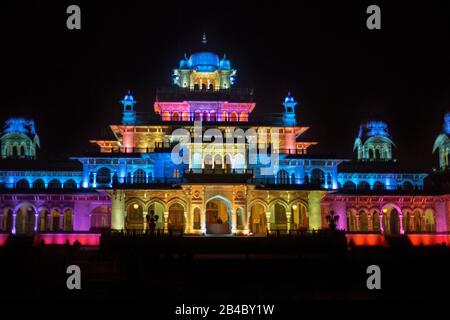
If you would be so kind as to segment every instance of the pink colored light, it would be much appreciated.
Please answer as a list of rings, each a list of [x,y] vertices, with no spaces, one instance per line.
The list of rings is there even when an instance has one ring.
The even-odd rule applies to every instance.
[[[51,245],[65,245],[67,240],[72,246],[77,239],[83,246],[99,246],[100,242],[100,234],[85,233],[72,233],[74,234],[66,233],[52,233],[42,234],[36,234],[34,241],[34,245],[39,245],[43,239],[46,245],[50,244]]]
[[[356,246],[384,246],[385,244],[385,240],[384,235],[380,234],[348,234],[346,235],[348,243],[352,238]]]
[[[9,236],[9,234],[5,233],[0,233],[0,246],[4,246],[5,245],[7,240]]]
[[[450,235],[446,234],[409,234],[408,237],[413,244],[413,245],[418,246],[422,244],[425,246],[442,245],[440,244],[445,243],[447,247],[450,243]]]

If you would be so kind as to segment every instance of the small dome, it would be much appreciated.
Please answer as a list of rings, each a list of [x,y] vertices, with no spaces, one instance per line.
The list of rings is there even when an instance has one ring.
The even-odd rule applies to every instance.
[[[231,70],[231,65],[230,60],[227,59],[225,54],[224,56],[220,62],[219,67],[222,70]]]
[[[189,69],[189,61],[185,59],[181,59],[183,60],[180,60],[179,65],[179,69]]]
[[[294,103],[295,101],[294,97],[292,96],[290,92],[288,92],[288,96],[286,96],[284,102],[287,103]]]
[[[450,134],[450,112],[447,112],[444,117],[444,124],[443,129],[446,134]]]
[[[134,100],[134,98],[130,91],[129,90],[127,94],[126,94],[121,102],[124,104],[126,103],[131,104],[129,103],[133,104],[137,101]]]
[[[12,133],[16,132],[19,133],[23,133],[30,136],[34,136],[36,134],[34,121],[33,120],[29,120],[22,118],[11,118],[7,120],[6,120],[4,128],[3,133]]]
[[[360,130],[359,135],[360,138],[367,137],[380,136],[385,137],[389,137],[389,135],[388,128],[386,123],[382,121],[370,121],[362,125]]]
[[[195,53],[190,56],[189,61],[190,67],[202,72],[216,71],[219,67],[219,58],[215,53],[209,52],[197,52],[199,53]]]
[[[189,69],[190,67],[189,63],[189,59],[187,58],[186,53],[184,57],[182,60],[180,60],[179,64],[179,68],[182,69]]]

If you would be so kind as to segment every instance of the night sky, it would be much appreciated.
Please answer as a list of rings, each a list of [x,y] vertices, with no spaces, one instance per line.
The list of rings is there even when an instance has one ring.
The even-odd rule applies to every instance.
[[[88,150],[90,139],[104,136],[109,124],[119,122],[122,108],[119,101],[129,88],[138,101],[137,111],[152,111],[156,87],[169,87],[172,70],[185,53],[190,54],[199,48],[202,33],[207,32],[208,48],[222,56],[225,52],[238,72],[237,87],[254,87],[257,106],[254,112],[259,116],[272,112],[282,112],[281,102],[289,89],[300,103],[297,114],[300,124],[311,127],[307,137],[320,143],[310,153],[334,154],[340,157],[352,157],[353,142],[361,122],[373,119],[386,120],[396,145],[395,156],[403,162],[427,170],[437,165],[437,156],[431,154],[434,139],[441,129],[443,114],[450,109],[450,2],[423,1],[420,6],[409,1],[391,3],[336,1],[331,2],[313,1],[306,3],[277,2],[234,3],[227,1],[205,1],[163,2],[164,7],[149,1],[138,3],[130,1],[105,2],[91,1],[54,2],[40,1],[0,1],[0,33],[2,42],[0,59],[1,97],[0,122],[13,115],[34,118],[41,141],[41,157],[73,155]],[[82,31],[71,31],[66,28],[66,9],[69,4],[79,4],[82,11]],[[379,4],[382,11],[382,30],[367,30],[366,25],[366,7],[371,4]]]

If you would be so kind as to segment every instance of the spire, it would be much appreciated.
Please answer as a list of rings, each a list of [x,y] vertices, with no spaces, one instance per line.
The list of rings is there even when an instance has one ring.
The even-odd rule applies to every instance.
[[[207,44],[207,37],[205,32],[204,31],[202,38],[202,42],[203,44]]]

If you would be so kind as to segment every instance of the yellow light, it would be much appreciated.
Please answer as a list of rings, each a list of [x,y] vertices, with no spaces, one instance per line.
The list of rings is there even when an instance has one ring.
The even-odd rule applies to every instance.
[[[133,208],[136,209],[140,208],[139,207],[139,205],[135,203],[134,205],[133,203]]]
[[[387,211],[387,208],[383,208],[382,212],[385,213],[387,213],[388,209]]]
[[[297,210],[298,206],[297,208],[297,205],[293,205],[292,209],[293,207],[293,210]]]

